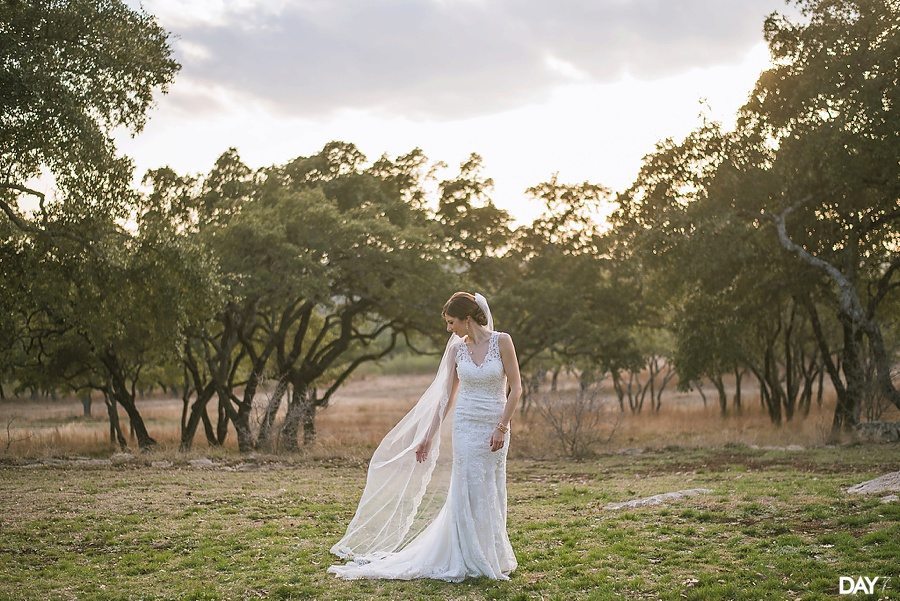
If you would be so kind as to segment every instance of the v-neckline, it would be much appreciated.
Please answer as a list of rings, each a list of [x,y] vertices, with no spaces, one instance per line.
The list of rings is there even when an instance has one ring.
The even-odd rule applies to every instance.
[[[495,332],[491,332],[491,333],[488,339],[488,347],[484,357],[481,364],[476,363],[473,355],[470,348],[469,349],[470,345],[466,343],[466,350],[469,356],[470,360],[476,368],[480,368],[485,364],[487,359],[490,352],[490,345],[494,336]]]

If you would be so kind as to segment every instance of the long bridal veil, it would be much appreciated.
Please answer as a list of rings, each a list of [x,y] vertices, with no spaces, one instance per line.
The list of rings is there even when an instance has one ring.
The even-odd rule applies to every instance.
[[[455,349],[463,339],[452,333],[446,346],[434,380],[411,409],[382,440],[369,463],[366,484],[356,512],[343,538],[331,548],[331,553],[361,564],[381,558],[404,547],[432,521],[446,500],[452,464],[451,428],[441,426],[449,417],[447,409],[455,367]],[[431,448],[425,461],[417,463],[415,449],[430,431],[433,435]],[[487,328],[493,331],[493,320],[486,299],[479,293],[474,298],[487,317]]]

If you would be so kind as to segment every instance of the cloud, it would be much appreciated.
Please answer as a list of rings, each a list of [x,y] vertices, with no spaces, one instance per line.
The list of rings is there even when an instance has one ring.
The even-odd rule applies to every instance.
[[[145,3],[181,39],[176,51],[184,67],[182,75],[196,84],[230,90],[292,117],[321,118],[347,108],[416,119],[450,120],[498,112],[546,100],[560,83],[613,82],[626,75],[640,79],[657,79],[693,68],[738,62],[762,37],[763,16],[783,6],[783,0],[572,0],[552,3],[540,0],[347,0],[340,2],[313,0],[266,2],[255,0],[201,2],[189,11],[170,0]]]

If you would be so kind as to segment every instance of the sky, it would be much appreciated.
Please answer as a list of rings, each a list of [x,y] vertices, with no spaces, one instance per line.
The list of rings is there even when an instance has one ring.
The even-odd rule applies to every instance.
[[[682,137],[698,124],[701,111],[729,125],[770,58],[763,39],[763,20],[772,11],[786,12],[783,0],[426,0],[129,0],[130,5],[149,11],[172,35],[171,43],[182,68],[168,94],[158,96],[145,129],[134,137],[122,129],[115,136],[119,149],[136,161],[138,179],[146,170],[167,165],[182,173],[206,173],[220,154],[234,145],[247,165],[257,168],[312,154],[334,139],[354,143],[372,162],[384,153],[394,157],[419,146],[431,160],[449,164],[439,175],[450,178],[472,151],[483,156],[484,174],[494,180],[491,198],[520,224],[530,222],[541,210],[540,202],[529,198],[524,190],[557,174],[563,183],[595,182],[620,191],[628,186],[657,140]]]

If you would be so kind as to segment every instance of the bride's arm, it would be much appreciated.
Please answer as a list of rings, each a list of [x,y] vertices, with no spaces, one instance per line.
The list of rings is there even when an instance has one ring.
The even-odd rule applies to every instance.
[[[499,340],[499,344],[502,362],[507,378],[510,390],[505,407],[500,420],[500,424],[508,425],[517,404],[522,394],[522,386],[520,372],[515,348],[512,340],[509,334],[502,334]]]
[[[501,358],[510,388],[509,394],[497,428],[492,432],[490,447],[493,452],[502,448],[509,422],[514,412],[522,393],[522,388],[520,372],[514,344],[509,334],[501,334],[499,342]]]

